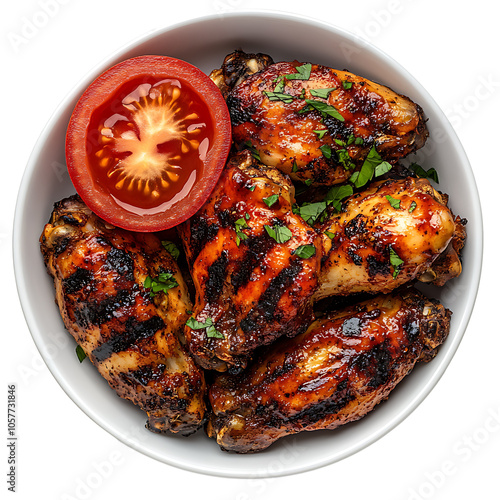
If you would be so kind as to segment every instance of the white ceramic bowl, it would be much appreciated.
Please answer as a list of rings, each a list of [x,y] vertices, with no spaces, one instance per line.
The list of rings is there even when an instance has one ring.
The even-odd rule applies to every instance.
[[[228,477],[269,477],[306,471],[341,460],[374,442],[408,416],[433,388],[450,362],[464,334],[476,297],[482,261],[482,222],[480,206],[472,171],[458,138],[443,113],[422,86],[397,63],[370,44],[337,28],[318,21],[274,13],[241,13],[198,19],[151,33],[128,46],[96,68],[76,87],[55,112],[35,146],[20,187],[14,225],[14,261],[18,290],[25,316],[34,340],[50,370],[65,391],[89,417],[120,440],[143,453],[168,464],[192,471]],[[220,65],[225,55],[237,47],[247,51],[269,53],[276,60],[311,61],[350,71],[385,84],[410,97],[422,106],[428,119],[430,139],[416,159],[425,167],[436,166],[440,177],[439,189],[449,194],[451,207],[455,213],[467,218],[468,241],[463,256],[463,274],[441,290],[427,290],[453,311],[450,335],[433,361],[417,367],[393,393],[389,399],[360,421],[334,431],[319,431],[285,438],[262,453],[246,456],[225,453],[201,432],[188,438],[152,434],[144,428],[145,415],[131,404],[118,398],[89,362],[79,363],[75,354],[75,344],[66,332],[54,302],[53,284],[46,272],[39,249],[38,239],[51,211],[54,202],[75,192],[64,165],[64,140],[66,127],[75,103],[88,84],[105,69],[126,58],[147,54],[163,54],[186,60],[207,72]]]

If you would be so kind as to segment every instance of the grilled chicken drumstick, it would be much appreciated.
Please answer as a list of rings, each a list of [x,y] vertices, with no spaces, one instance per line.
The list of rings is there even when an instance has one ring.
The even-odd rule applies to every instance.
[[[449,329],[450,312],[434,300],[425,299],[419,292],[410,290],[394,295],[380,295],[365,302],[331,314],[312,323],[306,332],[294,338],[275,343],[240,375],[220,374],[208,391],[213,411],[207,429],[209,436],[214,437],[222,449],[242,453],[256,452],[264,449],[283,436],[300,432],[322,429],[333,429],[361,418],[387,397],[396,386],[413,368],[417,361],[430,359],[447,336]]]
[[[205,385],[203,372],[197,367],[178,338],[188,317],[190,302],[185,284],[175,261],[162,246],[160,240],[152,234],[127,232],[109,225],[93,214],[77,195],[56,203],[50,221],[45,227],[40,239],[42,253],[49,273],[54,280],[57,302],[66,327],[104,378],[120,397],[132,401],[148,414],[148,429],[157,432],[192,433],[203,423],[205,410]],[[144,282],[148,278],[161,290],[152,297],[151,289],[145,289]]]
[[[280,62],[273,64],[261,54],[247,54],[238,51],[227,56],[220,70],[213,70],[211,77],[225,95],[232,122],[233,139],[238,146],[252,145],[265,165],[276,167],[296,180],[328,185],[344,182],[360,167],[374,146],[381,158],[393,163],[422,147],[428,135],[421,108],[407,97],[397,93],[387,87],[345,71],[339,71],[322,65],[293,62]]]

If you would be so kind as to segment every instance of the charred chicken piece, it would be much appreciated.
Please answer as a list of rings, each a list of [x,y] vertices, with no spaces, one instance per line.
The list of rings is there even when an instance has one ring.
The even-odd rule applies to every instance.
[[[293,180],[312,182],[317,185],[332,185],[346,181],[354,171],[360,168],[373,146],[382,159],[393,163],[422,147],[428,135],[422,109],[410,99],[382,85],[345,71],[341,71],[316,64],[302,64],[295,61],[275,63],[248,77],[230,91],[226,99],[233,125],[233,138],[237,146],[252,145],[260,156],[261,161],[268,166],[273,166],[290,175]]]
[[[438,193],[426,179],[408,178],[401,180],[390,180],[374,183],[366,189],[347,198],[339,213],[333,213],[319,226],[323,243],[323,257],[319,287],[315,295],[315,300],[334,295],[344,295],[362,292],[375,294],[380,292],[387,293],[407,282],[416,279],[441,285],[461,273],[461,265],[458,253],[465,237],[464,220],[455,218],[446,204],[447,198]]]
[[[320,239],[316,232],[290,209],[294,199],[294,188],[288,178],[275,169],[261,166],[246,149],[230,159],[213,193],[204,206],[189,220],[180,226],[179,231],[196,290],[196,300],[193,317],[185,328],[185,335],[191,352],[200,366],[209,369],[239,371],[246,365],[251,354],[259,346],[268,344],[283,335],[293,335],[304,330],[312,319],[312,295],[317,286],[320,261]]]
[[[207,429],[209,436],[214,437],[223,450],[244,453],[256,452],[264,449],[283,436],[321,429],[334,429],[344,424],[360,419],[382,402],[405,376],[410,373],[417,361],[431,359],[448,334],[451,313],[435,301],[426,299],[417,291],[409,290],[396,295],[382,295],[314,321],[306,332],[296,337],[275,343],[240,375],[220,374],[208,391],[213,410]]]
[[[243,81],[249,76],[262,70],[274,63],[270,56],[262,53],[246,53],[240,50],[237,50],[226,56],[221,67],[212,71],[209,76],[219,88],[225,98],[232,89]]]
[[[148,414],[147,427],[156,432],[168,431],[187,435],[197,430],[204,421],[206,388],[203,373],[196,365],[181,342],[179,335],[188,317],[187,311],[191,306],[187,290],[175,261],[163,247],[159,239],[151,234],[129,232],[110,226],[91,212],[77,195],[56,203],[49,223],[45,227],[40,239],[41,249],[48,272],[54,280],[56,300],[66,327],[104,378],[120,397],[131,401]],[[151,297],[152,292],[143,285],[148,276],[163,290]]]

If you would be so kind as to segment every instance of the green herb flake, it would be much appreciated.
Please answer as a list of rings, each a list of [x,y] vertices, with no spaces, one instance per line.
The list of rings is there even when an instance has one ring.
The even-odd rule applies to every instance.
[[[160,241],[162,245],[169,254],[176,260],[178,259],[180,255],[180,251],[176,244],[172,242],[167,240]]]
[[[410,168],[418,177],[431,179],[432,180],[438,184],[439,184],[439,180],[437,172],[435,168],[431,168],[427,170],[426,170],[418,164],[413,162],[410,166]]]
[[[342,86],[344,90],[350,90],[352,88],[353,84],[354,83],[346,80],[345,80],[343,81],[342,82]]]
[[[392,208],[399,209],[401,200],[399,199],[394,198],[390,195],[386,195],[386,198],[389,202]]]
[[[327,129],[323,129],[321,130],[316,130],[312,131],[316,134],[317,134],[319,140],[321,140],[328,131]]]
[[[324,233],[330,240],[334,240],[333,239],[336,235],[336,234],[327,230],[325,230]]]
[[[162,292],[166,292],[169,290],[178,286],[177,280],[173,277],[173,273],[167,272],[157,274],[159,275],[155,278],[150,277],[152,276],[147,276],[143,283],[144,288],[150,292],[150,297],[154,297],[157,293]]]
[[[330,189],[326,195],[325,200],[328,205],[333,205],[337,212],[341,210],[341,201],[346,198],[353,194],[353,189],[351,185],[346,184],[346,185],[335,186]]]
[[[251,186],[246,185],[245,187],[251,191],[252,193],[255,190],[256,186],[257,185],[249,185]]]
[[[360,170],[353,173],[349,180],[357,188],[364,186],[376,176],[377,177],[384,174],[392,168],[392,165],[382,160],[382,159],[376,150],[375,146],[372,146]]]
[[[244,229],[249,229],[249,226],[248,226],[245,218],[240,218],[235,222],[236,242],[237,246],[239,246],[241,242],[248,239],[248,236],[244,233],[241,231]]]
[[[313,181],[314,180],[309,178],[304,180],[304,184],[308,187],[310,187],[312,185]]]
[[[271,195],[269,197],[263,198],[264,203],[269,207],[270,207],[275,204],[278,200],[279,199],[279,195],[278,194],[275,194]]]
[[[81,346],[79,345],[77,345],[75,350],[79,361],[81,363],[85,360],[87,356],[85,352]]]
[[[292,167],[292,172],[295,173],[298,171],[298,167],[296,161],[294,160]]]
[[[315,255],[316,253],[316,249],[314,245],[302,245],[298,247],[297,247],[292,253],[303,259],[307,259]]]
[[[298,73],[293,73],[285,75],[283,77],[289,80],[308,80],[310,77],[310,75],[312,67],[311,63],[307,63],[302,65],[295,68],[297,72]]]
[[[323,99],[327,99],[330,93],[337,89],[334,87],[332,88],[328,88],[310,89],[310,94],[314,97],[318,97]]]
[[[196,320],[191,316],[186,322],[186,326],[194,330],[206,329],[206,333],[208,338],[214,338],[223,339],[224,337],[223,333],[222,333],[216,329],[212,318],[208,316],[205,322],[200,322]]]
[[[261,162],[261,160],[259,152],[257,150],[253,145],[250,140],[246,140],[244,144],[250,151],[254,159],[255,159],[260,162]]]
[[[412,213],[415,209],[417,207],[417,203],[413,200],[410,205],[408,211],[410,213]]]
[[[343,116],[332,106],[322,101],[315,100],[311,99],[305,99],[306,106],[297,112],[304,113],[313,109],[320,112],[323,118],[330,116],[337,119],[342,122],[345,121]]]
[[[267,96],[270,101],[281,101],[287,104],[288,104],[292,103],[295,98],[294,96],[281,92],[264,91],[263,93]]]
[[[325,158],[330,159],[332,155],[332,151],[330,145],[326,144],[323,144],[323,145],[319,147],[319,149],[322,153]]]
[[[395,279],[398,275],[404,262],[398,255],[391,245],[389,248],[389,255],[390,263],[394,270],[393,271],[393,278]]]
[[[265,225],[264,227],[269,236],[274,239],[278,243],[285,243],[290,240],[292,236],[292,232],[288,228],[284,226],[279,226],[275,225],[271,227],[272,226]]]

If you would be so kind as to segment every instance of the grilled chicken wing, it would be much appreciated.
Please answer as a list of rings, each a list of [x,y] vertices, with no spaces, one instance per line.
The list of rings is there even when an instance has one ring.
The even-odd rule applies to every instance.
[[[264,69],[269,65],[274,63],[273,59],[268,55],[260,53],[255,54],[251,53],[246,53],[240,50],[237,50],[226,56],[221,67],[212,71],[209,76],[219,88],[225,99],[232,88],[244,81],[247,77]]]
[[[182,225],[179,230],[196,290],[196,300],[193,319],[197,322],[185,327],[185,335],[191,351],[201,367],[223,371],[229,368],[235,371],[244,367],[255,348],[268,343],[283,335],[294,335],[306,328],[312,317],[312,294],[317,286],[320,261],[320,239],[316,232],[290,209],[294,199],[294,189],[288,178],[275,169],[259,165],[252,157],[249,151],[244,151],[231,158],[208,202],[192,218]]]
[[[418,360],[429,360],[448,334],[450,312],[437,302],[428,300],[415,291],[409,290],[398,295],[381,295],[370,300],[329,315],[312,323],[306,332],[294,338],[278,342],[252,363],[244,373],[239,376],[220,374],[208,391],[213,410],[207,429],[209,435],[215,438],[222,449],[242,453],[255,452],[264,449],[281,437],[300,432],[321,429],[334,429],[341,425],[360,419],[386,398],[395,387],[412,369]]]
[[[56,290],[56,300],[67,328],[101,374],[120,397],[132,401],[148,414],[147,426],[154,432],[171,431],[175,433],[188,434],[194,431],[203,423],[205,410],[204,396],[206,391],[203,373],[195,364],[179,340],[178,335],[187,319],[190,300],[177,264],[153,234],[128,232],[110,226],[93,214],[78,197],[74,196],[56,203],[50,221],[45,227],[40,239],[41,249],[49,274],[53,277]],[[168,290],[153,296],[143,285],[148,275]]]
[[[434,190],[427,179],[410,178],[377,182],[362,191],[349,197],[343,204],[341,212],[332,214],[319,228],[322,234],[323,252],[320,280],[320,286],[315,294],[315,300],[334,295],[345,295],[359,292],[386,293],[407,282],[416,278],[441,285],[461,273],[461,266],[457,251],[460,245],[453,242],[456,238],[463,245],[465,232],[462,219],[455,218],[446,204],[447,199]],[[447,256],[433,268],[436,259],[443,254]]]
[[[233,139],[238,146],[245,146],[250,142],[260,156],[261,161],[268,166],[273,166],[290,175],[292,179],[326,185],[341,183],[349,178],[354,170],[360,167],[373,146],[384,161],[394,162],[423,146],[428,135],[421,108],[408,98],[393,91],[387,87],[345,71],[340,71],[316,64],[301,64],[297,62],[281,62],[265,66],[267,61],[260,65],[265,68],[249,76],[227,93],[227,102],[233,125]],[[221,86],[224,94],[232,81],[240,82],[242,70],[236,71],[237,78],[230,79],[234,65],[224,64],[219,72],[224,74],[223,84],[215,71],[214,80]],[[225,59],[241,61],[237,68],[244,67],[245,57],[237,53]]]

